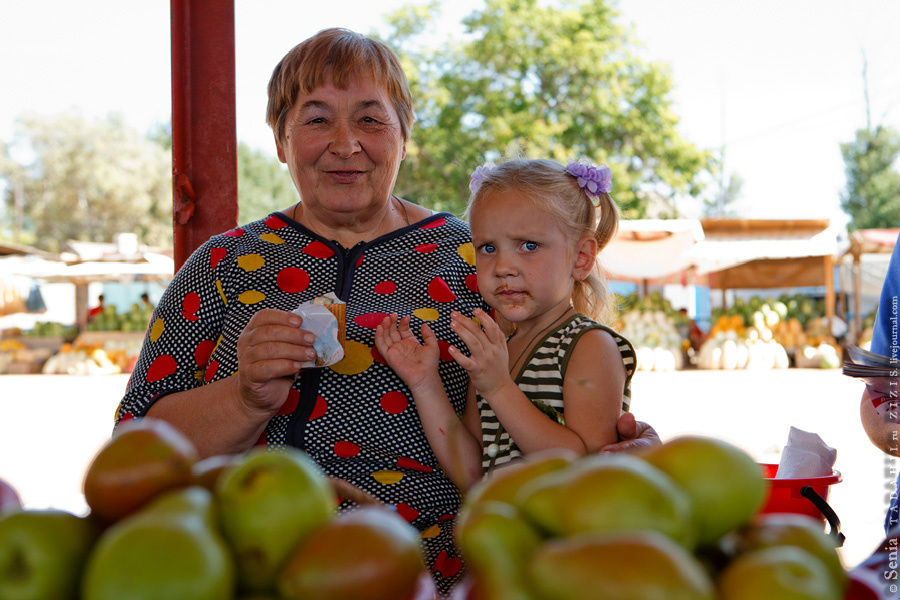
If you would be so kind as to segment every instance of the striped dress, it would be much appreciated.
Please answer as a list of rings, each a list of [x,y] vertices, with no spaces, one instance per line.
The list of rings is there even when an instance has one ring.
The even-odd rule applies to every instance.
[[[565,425],[563,394],[563,385],[568,362],[572,351],[581,335],[592,329],[601,329],[611,335],[617,344],[626,372],[622,409],[628,411],[630,403],[630,382],[635,369],[635,352],[631,343],[613,330],[583,315],[576,314],[554,331],[549,332],[535,347],[515,379],[516,383],[534,405],[560,425]],[[500,423],[496,415],[486,400],[476,393],[477,405],[480,417],[482,434],[482,465],[485,475],[496,467],[523,455]]]

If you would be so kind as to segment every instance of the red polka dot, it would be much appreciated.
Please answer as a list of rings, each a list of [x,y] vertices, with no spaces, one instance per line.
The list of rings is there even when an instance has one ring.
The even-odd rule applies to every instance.
[[[277,412],[278,415],[289,415],[293,413],[299,402],[299,391],[293,388],[291,388],[284,403]]]
[[[399,468],[404,468],[424,472],[432,472],[434,468],[422,464],[415,460],[410,458],[401,456],[397,458],[396,466]]]
[[[161,355],[155,359],[148,369],[146,376],[146,380],[149,382],[156,382],[174,373],[177,368],[176,360],[170,355]]]
[[[422,253],[429,253],[437,249],[437,243],[430,243],[428,244],[422,244],[415,247],[415,251]]]
[[[457,574],[461,568],[461,559],[458,557],[450,557],[445,549],[440,553],[433,563],[432,570],[440,574],[445,578],[449,578]]]
[[[304,253],[315,258],[327,259],[335,255],[333,250],[321,241],[314,241],[307,245],[303,250]]]
[[[119,420],[120,424],[122,422],[129,421],[134,419],[134,415],[130,411],[126,411]]]
[[[415,520],[419,513],[420,512],[405,503],[399,503],[395,505],[397,514],[399,515],[409,523],[411,523]]]
[[[420,229],[432,229],[441,227],[446,224],[446,218],[440,218],[421,226]]]
[[[280,270],[276,278],[276,282],[280,290],[289,293],[299,293],[305,291],[308,287],[310,279],[308,274],[304,269],[293,267],[288,267]]]
[[[454,515],[450,514],[445,514],[438,518],[438,522],[451,520],[455,518]]]
[[[472,273],[467,275],[465,279],[466,288],[475,293],[478,293],[477,273]]]
[[[444,362],[449,362],[454,360],[449,350],[450,344],[443,340],[438,340],[438,343],[440,355],[440,360]]]
[[[355,266],[356,268],[360,267],[363,261],[364,255],[360,255],[360,256],[357,260]]]
[[[320,417],[324,415],[327,410],[327,403],[322,396],[317,396],[316,403],[312,412],[309,417],[309,421]]]
[[[227,252],[226,248],[222,247],[211,247],[210,252],[210,268],[215,269],[219,262],[226,256]]]
[[[284,227],[287,225],[282,219],[277,216],[271,214],[265,221],[265,225],[271,229],[279,229]]]
[[[374,312],[359,315],[354,318],[354,322],[361,327],[371,329],[375,329],[385,318],[389,316],[387,313]]]
[[[263,431],[255,444],[255,446],[259,447],[263,446],[267,446],[267,433],[264,429]]]
[[[396,291],[397,287],[396,283],[392,281],[382,281],[374,286],[375,293],[385,295],[390,294]]]
[[[360,450],[359,446],[351,442],[345,441],[339,441],[334,444],[334,451],[337,456],[347,458],[355,456],[359,454]]]
[[[450,302],[456,300],[456,296],[450,289],[447,283],[440,277],[436,277],[428,284],[428,294],[431,299],[437,302]]]
[[[237,228],[226,232],[222,235],[232,237],[242,237],[244,234],[244,229],[242,228]]]
[[[207,365],[211,354],[216,344],[211,340],[203,340],[195,347],[194,354],[195,361],[198,367],[203,367]]]
[[[219,364],[218,361],[211,361],[207,367],[204,374],[204,381],[209,382],[213,379],[218,369]]]
[[[372,356],[374,361],[382,365],[387,364],[385,360],[378,350],[376,346],[373,346],[370,352]]]
[[[384,394],[381,398],[380,403],[383,410],[388,413],[393,414],[400,414],[407,409],[409,402],[407,397],[404,393],[397,391],[392,391]]]
[[[201,303],[199,294],[195,292],[190,292],[184,296],[182,303],[182,314],[188,321],[197,321],[199,317],[196,314],[200,307]]]

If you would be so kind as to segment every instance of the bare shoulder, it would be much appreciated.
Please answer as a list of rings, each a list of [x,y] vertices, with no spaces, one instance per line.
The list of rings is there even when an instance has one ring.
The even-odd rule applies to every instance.
[[[579,337],[569,359],[567,374],[573,371],[579,374],[594,372],[605,377],[609,377],[610,373],[621,374],[623,381],[625,376],[625,369],[618,343],[612,334],[605,330],[597,328],[586,331]],[[602,365],[603,369],[599,373],[597,367]]]

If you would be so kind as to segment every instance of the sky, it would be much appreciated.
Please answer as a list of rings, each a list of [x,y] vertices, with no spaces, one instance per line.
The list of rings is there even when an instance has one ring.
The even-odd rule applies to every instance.
[[[846,220],[839,207],[839,194],[845,183],[839,144],[853,139],[854,132],[867,124],[862,71],[866,56],[871,122],[900,128],[900,4],[895,0],[619,0],[620,22],[633,28],[642,58],[668,64],[674,85],[671,97],[682,136],[702,148],[724,152],[726,174],[737,173],[745,182],[735,208],[746,218],[830,218],[840,224]],[[91,118],[118,112],[128,124],[142,131],[169,120],[171,110],[169,1],[157,0],[149,2],[33,0],[0,0],[0,140],[11,140],[17,116],[77,111]],[[267,81],[274,65],[292,46],[324,27],[343,26],[365,33],[382,26],[384,14],[406,3],[402,0],[346,0],[324,3],[295,0],[235,0],[237,139],[274,155],[272,136],[264,120]],[[446,41],[460,34],[460,18],[483,5],[481,0],[448,0],[444,3],[441,36]]]

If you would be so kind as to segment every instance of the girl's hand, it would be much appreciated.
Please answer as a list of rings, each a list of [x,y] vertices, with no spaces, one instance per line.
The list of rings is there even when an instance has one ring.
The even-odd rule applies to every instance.
[[[375,343],[378,350],[387,363],[407,385],[413,392],[425,385],[433,384],[438,376],[439,350],[436,337],[427,325],[423,323],[421,330],[423,344],[419,344],[410,328],[410,317],[404,317],[398,321],[398,315],[394,313],[387,317],[377,326],[375,334]]]
[[[480,309],[474,309],[473,316],[479,320],[480,325],[473,320],[455,311],[451,313],[451,326],[469,349],[470,356],[465,356],[460,350],[451,346],[450,351],[455,361],[467,371],[474,386],[483,396],[490,396],[506,385],[513,383],[509,373],[509,359],[505,335],[497,324],[487,313]]]
[[[315,358],[314,335],[300,328],[303,319],[289,312],[273,309],[263,309],[253,315],[238,338],[237,346],[239,391],[242,403],[252,413],[275,413],[285,401],[301,363]]]

